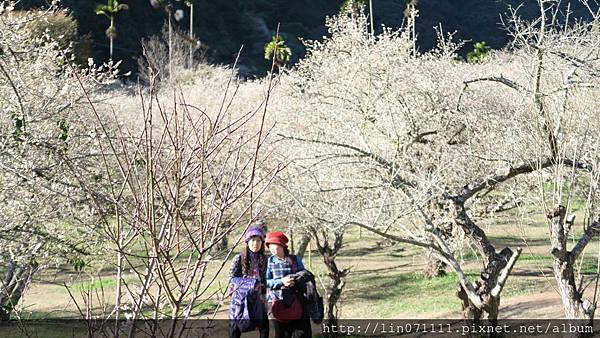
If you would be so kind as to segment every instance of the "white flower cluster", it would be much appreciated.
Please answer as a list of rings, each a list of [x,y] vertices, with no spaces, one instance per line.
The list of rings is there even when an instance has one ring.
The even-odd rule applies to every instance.
[[[31,28],[32,24],[54,14],[54,8],[46,11],[17,12],[4,2],[0,25],[0,230],[4,235],[0,240],[0,260],[36,260],[40,263],[47,264],[57,262],[81,249],[80,238],[89,238],[88,249],[96,242],[92,227],[83,227],[84,223],[93,226],[96,215],[83,203],[90,197],[79,187],[79,181],[69,168],[78,167],[84,172],[102,165],[97,155],[98,148],[88,133],[98,127],[90,108],[85,106],[86,92],[90,93],[107,78],[105,74],[92,67],[83,71],[73,64],[73,55],[69,49],[61,49],[57,41],[52,39],[47,32],[39,32]],[[86,178],[95,184],[91,174]]]
[[[416,220],[432,198],[494,174],[502,176],[510,173],[511,165],[525,161],[537,161],[550,154],[549,131],[557,138],[561,158],[578,158],[588,162],[597,162],[598,136],[588,131],[599,128],[600,116],[594,103],[599,94],[598,59],[594,57],[600,50],[598,34],[588,25],[574,25],[571,29],[547,30],[543,42],[535,41],[540,36],[534,24],[521,32],[513,50],[490,53],[484,63],[472,64],[455,60],[456,43],[441,39],[438,48],[428,53],[415,55],[409,29],[386,30],[374,38],[369,32],[366,17],[339,16],[327,21],[331,36],[320,42],[307,42],[307,57],[282,80],[282,92],[273,103],[277,121],[273,151],[290,164],[279,182],[272,205],[278,214],[310,224],[335,229],[357,221],[384,229],[396,228],[407,238],[422,237],[424,226]],[[472,203],[473,209],[484,210],[506,197],[525,198],[533,204],[537,199],[537,175],[528,175],[499,186],[493,194],[484,194]],[[541,66],[538,51],[544,49]],[[536,86],[536,72],[540,69],[539,81]]]

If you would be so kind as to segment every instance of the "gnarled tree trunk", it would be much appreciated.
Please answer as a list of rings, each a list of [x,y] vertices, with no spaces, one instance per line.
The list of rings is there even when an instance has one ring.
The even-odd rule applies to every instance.
[[[37,263],[33,261],[28,263],[21,263],[11,260],[8,264],[7,270],[1,285],[0,286],[0,321],[10,320],[11,311],[12,312],[22,297],[24,291],[38,267]]]
[[[329,271],[330,282],[327,287],[326,296],[325,321],[330,325],[337,325],[338,311],[337,304],[341,296],[345,283],[345,278],[349,272],[348,268],[340,270],[335,261],[337,255],[342,246],[343,236],[344,231],[337,231],[333,233],[333,243],[330,242],[328,238],[328,233],[322,229],[311,229],[316,243],[317,249],[323,258],[323,261]],[[319,231],[321,235],[321,239],[319,236]]]
[[[446,274],[445,267],[446,269],[446,264],[438,258],[433,254],[432,249],[428,249],[426,252],[426,264],[423,270],[423,275],[427,278],[435,278],[445,276]]]
[[[431,204],[432,211],[436,209],[448,217],[437,219],[449,221],[455,226],[461,228],[464,232],[475,244],[484,258],[484,266],[478,279],[472,283],[462,276],[457,295],[462,304],[464,318],[476,324],[486,315],[492,326],[497,324],[501,292],[512,269],[522,250],[519,248],[515,250],[505,248],[498,252],[489,240],[483,230],[475,224],[468,214],[465,205],[465,196],[471,191],[467,191],[460,195],[447,195]]]
[[[584,288],[583,278],[580,282],[578,287],[576,282],[574,270],[574,264],[576,260],[590,240],[600,232],[600,224],[596,221],[586,228],[584,233],[571,251],[567,251],[567,241],[569,232],[574,220],[574,216],[570,217],[565,221],[566,211],[563,206],[557,206],[547,217],[549,221],[549,229],[551,236],[552,248],[551,252],[554,258],[553,266],[554,274],[558,284],[558,288],[564,308],[565,318],[570,319],[585,320],[590,326],[594,317],[595,309],[594,305],[590,300],[583,298]]]
[[[303,258],[305,252],[311,239],[311,237],[309,233],[303,233],[301,237],[294,254]]]
[[[463,310],[463,318],[477,324],[486,315],[491,325],[496,325],[498,317],[500,301],[500,294],[503,286],[509,273],[521,252],[520,248],[515,252],[508,248],[504,248],[500,253],[494,255],[494,257],[490,262],[486,264],[477,281],[472,285],[473,289],[469,291],[465,289],[463,285],[459,285],[457,295],[461,301]]]

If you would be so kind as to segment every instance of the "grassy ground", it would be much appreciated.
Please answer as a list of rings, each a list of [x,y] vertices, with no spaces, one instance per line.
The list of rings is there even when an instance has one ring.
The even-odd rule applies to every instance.
[[[451,271],[444,277],[433,279],[422,278],[421,270],[424,265],[424,255],[421,249],[407,245],[388,243],[376,235],[363,231],[360,237],[358,229],[352,229],[346,237],[345,244],[337,260],[339,267],[351,267],[340,304],[342,318],[421,318],[460,317],[460,305],[455,295],[457,284],[456,274]],[[486,232],[498,250],[506,246],[523,248],[523,252],[514,269],[503,292],[502,304],[505,304],[506,313],[522,308],[518,315],[525,317],[541,309],[526,302],[534,300],[546,306],[559,309],[545,312],[547,316],[561,317],[560,299],[554,289],[556,284],[553,277],[547,226],[538,219],[528,223],[499,223],[486,225]],[[47,271],[34,282],[24,301],[22,318],[77,317],[77,311],[63,283],[68,284],[75,297],[80,302],[82,292],[91,291],[96,298],[102,298],[109,309],[111,304],[116,281],[106,268],[100,268],[102,280],[84,273],[76,273],[65,268]],[[580,270],[591,281],[597,275],[597,260],[600,241],[590,243],[583,259],[579,262]],[[209,266],[207,276],[218,275],[207,294],[222,294],[226,287],[229,261],[217,275],[220,263]],[[213,295],[194,310],[198,315],[206,314],[219,307],[218,318],[226,318],[227,300]],[[304,256],[305,265],[316,274],[322,285],[328,281],[327,272],[315,250]],[[476,279],[482,264],[480,258],[474,251],[466,250],[462,256],[464,270],[471,279]],[[582,232],[580,228],[574,230],[574,240]],[[127,276],[126,283],[136,285],[133,278]]]

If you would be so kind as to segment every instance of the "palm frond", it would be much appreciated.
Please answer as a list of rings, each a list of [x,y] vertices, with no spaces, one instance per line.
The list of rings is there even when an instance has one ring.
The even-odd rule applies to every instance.
[[[110,10],[108,6],[106,5],[97,4],[95,8],[95,13],[98,15],[102,15],[109,16]]]

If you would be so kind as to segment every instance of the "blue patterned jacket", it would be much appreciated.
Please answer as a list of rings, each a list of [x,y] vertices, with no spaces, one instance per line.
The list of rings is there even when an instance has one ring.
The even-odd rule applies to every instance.
[[[268,301],[270,302],[276,299],[281,300],[283,299],[282,291],[283,285],[282,278],[293,273],[300,271],[305,270],[302,260],[299,256],[292,256],[296,258],[296,271],[292,271],[291,257],[289,256],[282,260],[273,255],[268,258],[266,278],[267,278],[267,287],[271,290],[268,294]]]

